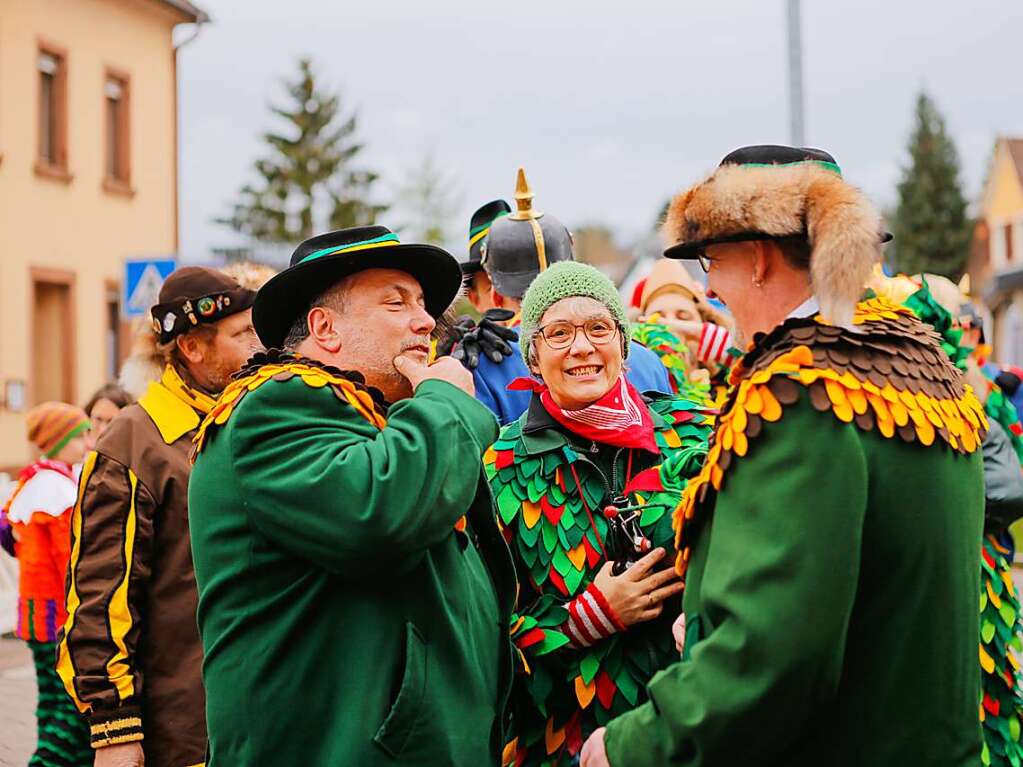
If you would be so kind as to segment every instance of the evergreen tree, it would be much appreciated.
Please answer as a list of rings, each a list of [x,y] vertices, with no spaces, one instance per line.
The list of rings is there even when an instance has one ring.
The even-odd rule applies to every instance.
[[[916,101],[915,126],[909,144],[910,163],[904,170],[898,189],[898,202],[893,221],[894,243],[894,262],[898,269],[906,273],[930,272],[957,279],[966,263],[972,228],[967,217],[967,204],[960,185],[958,152],[946,131],[944,119],[928,96],[922,92]]]
[[[298,78],[286,86],[290,101],[285,107],[271,106],[271,111],[287,124],[287,131],[264,133],[263,140],[269,145],[270,154],[254,162],[260,183],[243,185],[230,216],[216,220],[258,241],[278,243],[296,243],[322,230],[370,224],[387,207],[370,202],[371,187],[377,179],[376,173],[352,166],[364,145],[356,139],[357,119],[354,113],[343,115],[339,96],[321,88],[309,59],[300,59]]]
[[[419,165],[406,171],[406,178],[396,193],[396,204],[392,211],[403,223],[399,226],[403,239],[442,246],[451,243],[460,227],[455,218],[459,203],[459,195],[454,177],[446,174],[439,168],[431,155],[426,155]]]

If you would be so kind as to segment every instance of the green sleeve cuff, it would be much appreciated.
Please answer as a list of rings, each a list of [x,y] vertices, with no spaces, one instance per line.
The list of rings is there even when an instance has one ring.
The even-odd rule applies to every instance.
[[[414,398],[439,399],[450,405],[469,429],[478,439],[481,446],[481,453],[497,440],[499,428],[495,415],[484,405],[470,395],[448,382],[436,379],[427,379],[419,384],[414,393]]]
[[[657,725],[654,720],[658,717],[652,704],[648,702],[613,720],[607,725],[604,739],[606,752],[611,767],[659,767],[666,763],[659,749],[654,748],[657,738],[653,730]]]

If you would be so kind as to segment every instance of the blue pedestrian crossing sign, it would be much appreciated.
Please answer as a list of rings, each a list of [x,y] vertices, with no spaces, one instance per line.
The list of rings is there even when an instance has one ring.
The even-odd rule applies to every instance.
[[[126,261],[123,285],[122,315],[131,318],[145,316],[149,310],[158,300],[159,292],[165,279],[176,267],[176,261],[172,259],[140,259]]]

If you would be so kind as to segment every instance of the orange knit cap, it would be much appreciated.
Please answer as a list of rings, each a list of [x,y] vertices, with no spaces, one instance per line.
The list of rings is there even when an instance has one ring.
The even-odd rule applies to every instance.
[[[659,295],[670,292],[680,293],[691,299],[702,307],[707,306],[706,296],[703,286],[692,276],[678,260],[659,259],[655,264],[646,280],[640,297],[638,306],[644,312],[652,299]]]
[[[52,401],[40,404],[29,411],[26,420],[28,438],[47,458],[56,455],[70,440],[86,431],[91,426],[86,414],[81,408],[65,403]]]

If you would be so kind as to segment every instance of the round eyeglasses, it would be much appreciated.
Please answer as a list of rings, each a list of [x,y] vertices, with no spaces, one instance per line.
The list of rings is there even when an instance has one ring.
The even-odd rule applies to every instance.
[[[556,321],[539,328],[538,332],[551,349],[564,349],[569,347],[574,343],[579,329],[582,329],[587,339],[594,345],[604,345],[614,339],[618,332],[618,324],[610,319],[593,319],[581,324],[577,324],[566,321]]]
[[[707,255],[706,250],[701,248],[696,252],[696,257],[703,272],[708,274],[711,263],[711,258]]]

